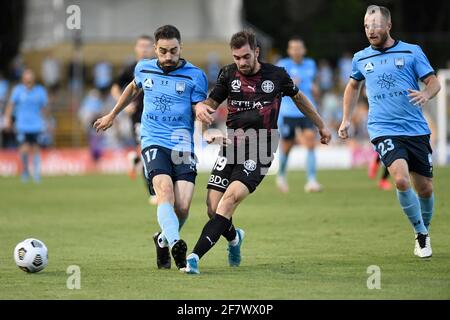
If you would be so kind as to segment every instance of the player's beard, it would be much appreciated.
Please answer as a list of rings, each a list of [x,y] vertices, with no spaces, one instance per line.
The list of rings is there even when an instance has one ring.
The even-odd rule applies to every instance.
[[[253,74],[256,66],[256,58],[255,56],[253,63],[248,63],[250,64],[243,66],[245,67],[243,70],[241,66],[239,66],[239,72],[243,74],[244,75],[249,75]]]
[[[385,45],[389,37],[388,33],[386,32],[379,34],[379,40],[373,41],[371,43],[373,47],[380,49],[384,48]]]
[[[180,59],[179,57],[176,61],[174,60],[167,60],[162,63],[160,63],[161,66],[164,70],[169,71],[174,69],[178,66]]]

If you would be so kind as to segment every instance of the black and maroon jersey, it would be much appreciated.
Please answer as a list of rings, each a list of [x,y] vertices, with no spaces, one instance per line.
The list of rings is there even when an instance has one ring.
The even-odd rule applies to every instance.
[[[219,103],[227,99],[228,115],[226,124],[229,129],[243,129],[244,131],[248,129],[266,129],[270,132],[271,129],[277,129],[277,120],[279,112],[281,100],[282,96],[293,96],[297,94],[299,90],[295,85],[285,69],[268,63],[261,63],[261,67],[259,71],[252,75],[244,75],[239,72],[235,63],[222,67],[219,74],[216,85],[209,95],[210,98]]]

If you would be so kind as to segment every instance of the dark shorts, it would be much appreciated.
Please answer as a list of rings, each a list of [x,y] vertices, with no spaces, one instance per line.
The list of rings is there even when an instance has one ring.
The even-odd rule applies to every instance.
[[[149,184],[151,194],[155,196],[155,192],[153,188],[152,180],[156,175],[165,174],[170,176],[173,182],[182,180],[191,182],[195,184],[197,173],[196,167],[197,161],[194,153],[188,152],[183,152],[175,151],[161,146],[154,145],[144,148],[141,153],[145,171],[145,174]]]
[[[225,192],[229,185],[234,181],[239,181],[247,187],[250,193],[253,193],[264,178],[269,169],[273,159],[273,153],[269,151],[263,159],[257,150],[252,150],[247,146],[238,148],[233,145],[231,146],[221,147],[220,151],[210,176],[207,188],[221,192]]]
[[[41,132],[31,133],[22,133],[18,132],[16,137],[19,144],[20,145],[27,143],[35,145],[38,145],[40,142]]]
[[[293,140],[295,137],[296,133],[296,129],[298,128],[302,130],[307,129],[314,129],[315,127],[313,122],[307,117],[283,117],[282,120],[281,125],[279,129],[280,133],[282,139],[287,140]]]
[[[422,136],[387,136],[375,138],[372,142],[381,160],[386,167],[389,167],[396,159],[406,159],[410,171],[426,177],[433,177],[432,151],[430,143],[430,135],[424,135]]]

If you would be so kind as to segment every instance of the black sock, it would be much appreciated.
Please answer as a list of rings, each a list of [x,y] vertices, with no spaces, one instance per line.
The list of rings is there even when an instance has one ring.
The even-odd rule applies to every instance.
[[[230,220],[230,226],[221,234],[228,240],[226,241],[231,241],[235,239],[236,237],[236,231],[234,226],[232,222],[232,217]]]
[[[216,213],[206,224],[203,229],[201,235],[194,248],[193,253],[197,254],[199,258],[200,258],[210,250],[215,244],[219,239],[222,234],[230,227],[230,220]]]
[[[383,174],[382,179],[387,179],[389,175],[389,172],[387,168],[385,166]]]

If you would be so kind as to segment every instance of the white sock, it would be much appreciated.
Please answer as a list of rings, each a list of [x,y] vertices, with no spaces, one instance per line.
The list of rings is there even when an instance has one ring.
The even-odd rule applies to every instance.
[[[229,243],[231,246],[235,246],[238,245],[239,241],[239,236],[237,231],[236,230],[236,235],[235,240],[234,238],[231,242],[230,240]]]
[[[193,253],[192,253],[188,255],[187,258],[188,259],[194,258],[198,263],[199,259],[199,258],[197,254]]]
[[[158,239],[158,244],[160,247],[161,248],[165,248],[169,246],[169,244],[165,236],[161,233],[160,232],[160,236],[159,234],[157,241]]]

